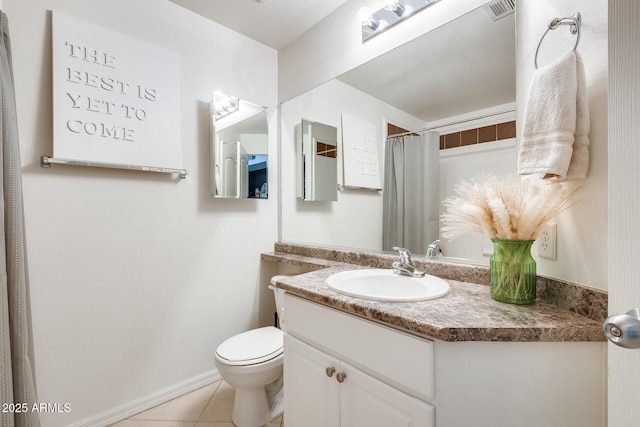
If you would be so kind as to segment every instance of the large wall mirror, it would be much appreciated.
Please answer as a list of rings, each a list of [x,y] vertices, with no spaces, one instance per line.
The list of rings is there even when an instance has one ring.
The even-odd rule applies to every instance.
[[[337,127],[341,142],[341,114],[346,113],[375,124],[378,137],[382,144],[379,148],[380,164],[384,164],[384,145],[392,127],[413,131],[431,128],[440,133],[439,165],[438,192],[441,200],[452,193],[456,182],[483,173],[506,174],[514,173],[516,160],[515,117],[516,80],[515,75],[515,13],[494,21],[483,6],[452,21],[281,105],[281,153],[282,157],[281,236],[283,241],[374,250],[382,250],[383,208],[383,191],[347,189],[338,192],[338,201],[321,204],[305,204],[296,199],[295,176],[295,128],[302,117]],[[482,236],[470,236],[470,240],[443,242],[443,254],[448,257],[469,259],[488,263],[487,244]],[[490,141],[451,149],[441,149],[445,138],[458,139],[498,128],[499,123],[512,128],[508,138],[497,137]],[[341,161],[339,148],[338,166]]]
[[[211,153],[211,193],[215,198],[264,199],[268,198],[268,141],[267,108],[215,91],[211,105],[212,140]]]

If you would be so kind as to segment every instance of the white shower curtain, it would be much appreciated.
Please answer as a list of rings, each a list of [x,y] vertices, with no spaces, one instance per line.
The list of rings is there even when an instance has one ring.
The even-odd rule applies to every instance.
[[[25,240],[20,157],[19,150],[16,107],[8,24],[6,15],[0,11],[0,26],[2,33],[0,40],[0,96],[2,103],[0,113],[1,138],[0,209],[0,401],[4,404],[18,404],[18,407],[4,407],[0,414],[0,426],[5,427],[40,427],[39,414],[31,409],[37,401],[36,396],[30,305]]]
[[[425,254],[428,244],[438,239],[439,229],[438,223],[439,209],[439,132],[423,132],[422,134],[391,137],[386,139],[383,194],[383,250],[392,250],[393,245],[403,247],[416,254]]]

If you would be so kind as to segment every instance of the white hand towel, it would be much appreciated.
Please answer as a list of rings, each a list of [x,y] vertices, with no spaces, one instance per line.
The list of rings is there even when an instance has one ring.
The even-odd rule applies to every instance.
[[[575,52],[576,60],[577,82],[576,129],[574,135],[573,151],[570,164],[565,179],[570,180],[585,179],[587,175],[589,164],[589,150],[590,138],[589,140],[590,126],[589,101],[587,94],[587,87],[583,61],[578,52]]]
[[[586,92],[586,82],[583,65],[578,53],[572,50],[556,61],[535,71],[532,79],[524,116],[522,140],[518,158],[518,174],[541,174],[562,179],[582,179],[586,177],[588,166],[589,125],[588,100]]]

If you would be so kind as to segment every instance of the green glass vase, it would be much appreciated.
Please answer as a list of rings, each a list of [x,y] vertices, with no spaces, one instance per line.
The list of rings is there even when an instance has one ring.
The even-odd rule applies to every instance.
[[[535,303],[536,297],[536,263],[531,254],[532,240],[510,240],[492,239],[494,246],[494,252],[490,259],[490,292],[493,299],[507,303],[523,305]]]

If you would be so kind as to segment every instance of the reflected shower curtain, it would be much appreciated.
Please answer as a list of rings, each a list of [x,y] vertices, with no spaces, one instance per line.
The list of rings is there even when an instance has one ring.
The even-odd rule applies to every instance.
[[[425,132],[419,135],[392,136],[386,140],[385,153],[383,196],[383,250],[392,250],[393,245],[403,247],[416,254],[425,254],[428,244],[438,239],[439,229],[438,223],[439,211],[439,132]]]
[[[31,411],[32,406],[36,401],[32,336],[23,211],[22,189],[15,96],[8,25],[6,15],[0,11],[0,25],[2,32],[0,39],[0,94],[2,102],[0,114],[1,138],[1,166],[0,230],[0,402],[5,403],[14,403],[26,405],[26,411],[0,411],[1,427],[22,427],[41,426],[37,412]]]

